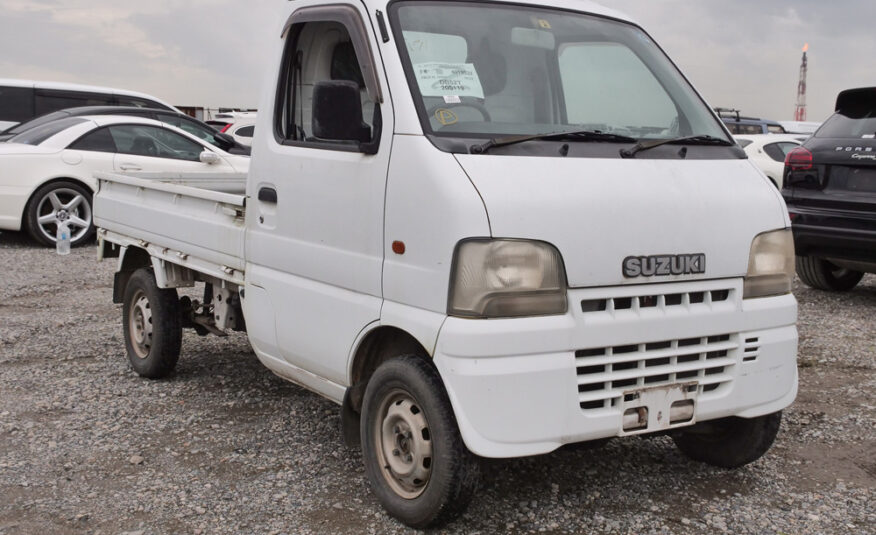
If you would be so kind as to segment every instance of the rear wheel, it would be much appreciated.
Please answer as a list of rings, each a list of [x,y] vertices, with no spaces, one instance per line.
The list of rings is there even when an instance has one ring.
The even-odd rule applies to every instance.
[[[182,335],[180,305],[176,289],[158,289],[152,269],[140,268],[132,274],[125,288],[123,306],[123,328],[127,354],[131,365],[138,375],[149,378],[159,378],[167,376],[176,366],[180,352]]]
[[[796,270],[799,277],[804,283],[813,288],[828,291],[848,291],[855,287],[864,276],[863,272],[842,268],[822,258],[806,256],[796,256]]]
[[[49,183],[39,188],[30,199],[25,214],[25,226],[31,236],[40,243],[47,246],[54,246],[56,242],[57,224],[61,221],[66,221],[69,226],[71,235],[71,245],[76,246],[86,242],[92,235],[94,231],[92,219],[92,193],[75,182],[65,180]]]
[[[447,523],[464,511],[476,491],[479,473],[478,460],[465,446],[460,435],[451,405],[437,371],[421,357],[407,356],[388,361],[379,367],[369,381],[364,398],[361,422],[363,457],[371,486],[378,499],[391,515],[412,527],[423,528]]]
[[[674,434],[673,439],[678,448],[691,459],[724,468],[736,468],[755,461],[768,451],[776,438],[781,422],[781,411],[750,419],[733,417],[701,423],[685,432]]]

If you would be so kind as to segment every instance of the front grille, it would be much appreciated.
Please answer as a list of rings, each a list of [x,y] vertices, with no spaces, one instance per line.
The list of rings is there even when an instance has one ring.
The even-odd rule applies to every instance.
[[[739,346],[737,335],[725,334],[720,335],[576,350],[576,362],[579,405],[584,410],[594,410],[613,407],[618,404],[625,391],[660,385],[697,381],[700,394],[713,391],[733,380],[727,369],[736,363],[734,352]]]
[[[581,309],[583,313],[595,312],[629,310],[637,311],[650,308],[663,309],[700,304],[710,305],[717,302],[732,301],[734,289],[727,288],[699,291],[655,294],[626,297],[619,297],[599,299],[587,299],[581,301]]]

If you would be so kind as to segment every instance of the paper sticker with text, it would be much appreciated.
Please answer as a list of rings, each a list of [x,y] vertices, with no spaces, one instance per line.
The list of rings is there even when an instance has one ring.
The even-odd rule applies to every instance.
[[[448,96],[484,98],[484,94],[482,86],[474,65],[469,63],[452,63],[431,62],[427,63],[420,63],[415,65],[415,73],[421,93],[425,97],[441,97]]]

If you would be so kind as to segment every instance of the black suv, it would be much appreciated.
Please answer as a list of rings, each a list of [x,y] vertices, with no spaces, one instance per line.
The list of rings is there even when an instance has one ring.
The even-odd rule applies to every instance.
[[[852,289],[867,272],[876,274],[876,87],[845,90],[838,95],[834,114],[800,147],[789,152],[785,161],[783,196],[788,206],[794,237],[797,259],[796,266],[798,275],[804,283],[816,289],[842,291]]]

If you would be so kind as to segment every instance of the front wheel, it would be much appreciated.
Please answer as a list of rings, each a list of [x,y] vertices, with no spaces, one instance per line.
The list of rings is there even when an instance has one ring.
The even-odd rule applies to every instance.
[[[479,477],[478,460],[466,447],[461,438],[450,402],[438,372],[422,357],[406,356],[388,361],[380,366],[369,380],[364,397],[360,431],[362,439],[363,457],[370,484],[378,499],[390,514],[411,527],[422,528],[439,525],[448,522],[463,512],[474,495]]]
[[[92,219],[92,194],[80,185],[74,182],[65,180],[50,183],[42,186],[34,193],[29,202],[25,214],[25,226],[32,237],[41,244],[48,246],[54,246],[56,242],[57,224],[62,221],[66,221],[70,227],[71,235],[71,245],[76,246],[86,242],[92,235],[94,231]]]
[[[855,287],[864,276],[863,272],[840,267],[822,258],[806,256],[796,256],[796,270],[799,277],[804,283],[813,288],[828,291],[848,291]]]
[[[673,435],[673,439],[678,448],[691,459],[724,468],[736,468],[755,461],[768,451],[776,438],[781,422],[781,411],[774,413],[749,419],[734,417],[700,423],[689,430]]]
[[[154,379],[167,376],[176,366],[180,352],[182,335],[180,303],[175,289],[161,289],[157,286],[153,271],[146,268],[140,268],[132,274],[125,288],[123,306],[123,328],[126,348],[129,361],[135,372],[141,376]]]

